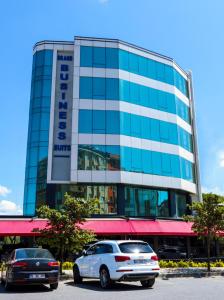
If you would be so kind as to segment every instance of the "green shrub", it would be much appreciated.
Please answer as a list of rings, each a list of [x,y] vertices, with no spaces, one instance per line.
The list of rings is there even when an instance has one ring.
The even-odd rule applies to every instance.
[[[182,260],[177,262],[169,260],[169,261],[160,260],[159,262],[160,268],[187,268],[191,267],[196,268],[206,268],[207,266],[207,262],[200,262],[188,261],[184,261]],[[224,269],[224,261],[219,260],[211,263],[211,267],[223,267]]]
[[[64,262],[62,265],[62,269],[65,270],[72,270],[73,266],[74,263],[70,262]]]

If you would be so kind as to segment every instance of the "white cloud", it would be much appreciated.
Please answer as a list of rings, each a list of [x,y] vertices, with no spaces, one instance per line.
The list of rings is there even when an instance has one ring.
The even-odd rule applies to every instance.
[[[223,190],[219,187],[218,186],[212,187],[208,187],[202,186],[202,193],[211,193],[219,195],[223,195],[224,197],[224,190]]]
[[[0,200],[0,215],[20,215],[22,214],[22,210],[19,205],[18,205],[12,201],[8,200]]]
[[[11,189],[10,191],[7,187],[0,185],[0,196],[5,196],[10,193],[11,193]]]
[[[218,156],[219,167],[224,168],[224,151],[219,151]]]

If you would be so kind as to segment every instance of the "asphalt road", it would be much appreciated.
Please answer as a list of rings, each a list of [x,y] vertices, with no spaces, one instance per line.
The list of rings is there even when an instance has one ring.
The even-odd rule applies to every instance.
[[[72,281],[60,282],[58,289],[52,292],[47,286],[34,286],[14,288],[9,292],[5,292],[4,288],[0,286],[0,300],[6,300],[42,300],[40,299],[54,300],[60,299],[61,300],[73,299],[82,300],[128,300],[133,299],[140,300],[144,299],[157,300],[189,300],[193,299],[202,300],[220,300],[224,299],[224,277],[214,277],[212,278],[183,278],[164,280],[158,278],[153,288],[149,289],[144,289],[137,283],[117,283],[109,290],[102,290],[99,286],[98,281],[90,280],[86,281],[82,284],[75,286]]]

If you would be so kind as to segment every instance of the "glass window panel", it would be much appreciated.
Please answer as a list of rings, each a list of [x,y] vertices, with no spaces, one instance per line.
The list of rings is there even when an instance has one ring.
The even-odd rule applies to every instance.
[[[130,83],[129,81],[121,80],[118,82],[120,83],[119,87],[120,91],[120,100],[131,102],[130,95]]]
[[[42,96],[42,82],[43,84],[42,80],[37,80],[35,81],[34,82],[34,97],[35,97],[37,98]]]
[[[37,142],[39,141],[39,131],[33,131],[31,135],[30,136],[30,140],[29,138],[30,143]]]
[[[149,92],[149,106],[152,108],[157,109],[158,107],[158,94],[156,89],[150,89]]]
[[[128,147],[121,147],[121,169],[125,171],[131,171],[132,167],[132,148]]]
[[[157,62],[156,63],[156,76],[157,80],[162,81],[164,82],[165,80],[165,65],[161,63]]]
[[[162,175],[171,175],[171,162],[170,157],[171,155],[169,154],[163,153],[161,154],[162,170]]]
[[[141,116],[131,114],[131,135],[135,137],[137,137],[141,136],[141,118],[145,118],[143,117],[139,117]]]
[[[143,76],[147,76],[148,74],[148,65],[147,58],[139,56],[139,74]]]
[[[92,170],[106,170],[106,163],[105,146],[103,145],[92,145]]]
[[[78,169],[81,170],[92,170],[92,146],[88,145],[79,145],[78,148]]]
[[[106,99],[105,90],[106,79],[104,78],[93,78],[93,99]]]
[[[150,118],[142,117],[141,120],[141,133],[142,133],[140,137],[144,138],[145,139],[149,139],[151,138],[151,134],[150,130],[151,128],[150,123],[151,119]]]
[[[93,59],[93,49],[92,47],[82,46],[80,48],[80,66],[83,67],[92,67]]]
[[[32,116],[31,123],[32,121],[31,130],[34,131],[39,130],[40,123],[40,119],[41,115],[40,113],[36,113],[32,114]]]
[[[51,95],[51,80],[43,80],[43,85],[42,96],[46,97],[50,97]]]
[[[157,210],[157,216],[160,217],[169,217],[170,215],[169,211],[169,207],[168,192],[166,191],[158,191],[158,195]]]
[[[41,119],[40,130],[48,130],[49,128],[49,113],[42,113],[41,115]]]
[[[106,169],[111,171],[112,170],[120,170],[120,147],[118,146],[106,146],[106,155],[107,165]]]
[[[28,170],[28,176],[29,180],[31,178],[36,178],[37,174],[37,167],[36,166],[34,167],[30,167]]]
[[[49,136],[49,131],[47,130],[45,131],[40,131],[40,142],[48,142]]]
[[[52,75],[52,66],[44,66],[43,70],[43,74],[44,76],[48,76],[51,77]]]
[[[129,57],[128,52],[127,52],[123,50],[119,50],[119,68],[124,70],[129,71]]]
[[[136,103],[134,104],[139,104],[139,85],[134,83],[130,83],[130,98],[131,102]]]
[[[103,47],[93,47],[93,67],[98,67],[105,68],[105,48]]]
[[[38,149],[39,148],[30,148],[29,153],[30,151],[29,156],[30,160],[29,161],[29,165],[30,167],[34,167],[37,166]]]
[[[139,86],[139,104],[147,107],[150,107],[149,98],[149,88],[148,88],[144,86]]]
[[[122,134],[130,136],[131,134],[131,114],[126,113],[122,112],[120,112],[120,127],[121,125],[120,130],[120,134]]]
[[[148,77],[151,78],[156,79],[156,62],[152,60],[148,59],[148,69],[147,67],[148,71]]]
[[[106,99],[109,100],[119,100],[119,80],[114,78],[107,78],[106,81]]]
[[[45,54],[44,63],[46,65],[52,65],[53,59],[53,50],[45,50],[44,53]]]
[[[181,178],[180,163],[180,158],[178,156],[172,155],[171,158],[171,164],[172,176],[179,178]]]
[[[36,62],[35,66],[38,67],[36,66],[40,66],[44,65],[44,59],[45,51],[43,50],[39,51],[37,51],[36,54]]]
[[[118,69],[119,65],[118,67],[118,49],[114,48],[106,48],[106,67],[109,68]]]
[[[152,151],[152,164],[153,174],[157,175],[161,175],[162,171],[161,173],[162,170],[161,169],[161,153]]]
[[[139,72],[138,59],[138,55],[131,53],[129,53],[129,64],[130,72],[132,72],[138,74]]]
[[[141,172],[142,170],[142,162],[141,149],[134,148],[130,148],[132,149],[132,171]]]
[[[106,117],[105,111],[101,111],[93,110],[93,133],[105,133],[106,131],[106,124],[105,115]]]
[[[50,108],[51,98],[49,97],[43,97],[41,98],[42,100],[41,101],[42,103],[41,104],[43,109],[45,107]]]
[[[151,151],[143,150],[142,151],[142,171],[147,174],[152,174],[152,158]]]
[[[174,83],[174,77],[173,68],[171,66],[165,65],[165,81],[168,83],[173,85]]]
[[[117,111],[106,111],[106,133],[109,134],[120,134],[120,113]]]
[[[183,215],[185,215],[187,211],[187,202],[186,195],[180,194],[176,194],[176,209],[177,217],[183,217]]]
[[[160,138],[161,142],[169,142],[169,123],[161,121],[159,122],[160,126]]]
[[[93,85],[92,78],[90,77],[80,77],[80,98],[83,99],[92,99],[93,97]]]
[[[168,106],[167,103],[166,93],[162,92],[163,91],[158,91],[158,108],[162,110],[165,110],[166,111]]]
[[[92,115],[93,111],[91,110],[79,110],[79,133],[92,133],[93,131],[93,117]]]
[[[47,158],[48,154],[48,147],[39,147],[39,161],[44,159]]]
[[[156,141],[160,141],[160,137],[159,124],[160,121],[155,119],[151,119],[150,121],[151,129],[151,139]]]

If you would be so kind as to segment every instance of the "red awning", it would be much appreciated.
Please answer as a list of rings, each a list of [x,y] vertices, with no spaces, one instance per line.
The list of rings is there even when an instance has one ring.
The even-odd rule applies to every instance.
[[[145,235],[176,236],[193,236],[197,235],[191,230],[192,223],[188,222],[180,221],[158,220],[137,220],[129,219],[131,220],[119,219],[109,219],[105,220],[99,219],[89,220],[80,227],[92,230],[98,235]],[[37,228],[43,229],[46,225],[46,220],[36,219],[0,219],[0,236],[34,236],[38,234],[32,231]]]

